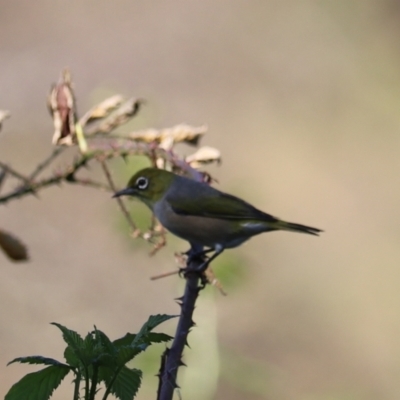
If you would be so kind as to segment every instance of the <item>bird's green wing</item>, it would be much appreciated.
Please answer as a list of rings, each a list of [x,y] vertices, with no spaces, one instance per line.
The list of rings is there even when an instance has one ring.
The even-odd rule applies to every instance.
[[[191,200],[181,199],[177,200],[169,198],[168,201],[172,208],[177,214],[184,215],[203,216],[203,217],[227,219],[238,220],[259,220],[271,222],[276,222],[278,219],[259,210],[250,204],[234,196],[219,192],[211,196],[210,195],[198,198],[196,200],[190,199]]]

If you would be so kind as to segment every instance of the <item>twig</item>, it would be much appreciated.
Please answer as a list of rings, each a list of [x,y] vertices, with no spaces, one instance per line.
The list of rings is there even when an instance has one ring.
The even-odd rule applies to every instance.
[[[66,149],[66,147],[57,147],[48,158],[43,161],[44,162],[39,163],[35,170],[30,174],[29,179],[31,181],[35,179],[52,161]]]
[[[35,182],[29,181],[25,179],[26,184],[18,188],[12,192],[0,197],[0,204],[5,203],[13,199],[23,197],[24,195],[33,194],[39,190],[50,186],[62,183],[64,181],[71,183],[75,183],[82,184],[82,182],[74,176],[78,170],[87,165],[88,162],[96,156],[96,152],[92,153],[88,153],[82,156],[74,162],[71,166],[67,167],[64,171],[55,173],[54,176]],[[90,183],[87,185],[90,186]]]
[[[164,278],[170,276],[174,275],[179,274],[180,271],[178,270],[173,270],[175,271],[171,271],[163,273],[150,277],[151,280],[156,280]]]
[[[116,197],[117,202],[130,227],[132,232],[131,233],[133,237],[137,237],[140,235],[140,231],[136,226],[136,225],[125,206],[121,198],[120,197]],[[114,194],[117,190],[111,176],[111,174],[104,159],[99,157],[99,161],[101,165],[110,187]]]
[[[7,172],[8,174],[7,170],[4,169],[0,171],[0,192],[1,190],[2,189],[7,177]]]
[[[75,178],[74,183],[79,184],[83,186],[86,186],[102,190],[106,191],[111,192],[112,190],[110,186],[103,183],[99,182],[86,178]]]
[[[0,167],[4,170],[8,172],[10,174],[26,183],[29,183],[30,179],[26,177],[4,163],[0,161]]]

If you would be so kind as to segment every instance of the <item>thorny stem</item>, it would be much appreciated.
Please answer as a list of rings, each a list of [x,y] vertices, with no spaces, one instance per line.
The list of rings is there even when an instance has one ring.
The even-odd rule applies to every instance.
[[[11,192],[0,197],[0,204],[8,202],[10,200],[22,197],[29,194],[34,194],[41,189],[54,185],[60,184],[64,181],[70,183],[83,185],[105,190],[110,190],[111,186],[106,185],[89,179],[76,177],[77,172],[84,167],[86,167],[89,162],[101,154],[104,160],[110,158],[120,155],[123,153],[125,154],[125,150],[120,152],[112,150],[107,152],[103,150],[94,150],[83,155],[82,155],[70,165],[61,171],[57,172],[52,176],[38,181],[34,181],[34,178],[44,169],[62,152],[64,148],[57,148],[50,156],[37,166],[35,170],[27,177],[20,174],[6,165],[0,162],[0,167],[23,182],[23,184]]]
[[[25,184],[16,189],[10,193],[0,197],[0,203],[5,203],[13,199],[22,197],[29,194],[34,194],[40,189],[54,185],[59,184],[64,181],[71,183],[78,183],[82,184],[82,181],[76,180],[75,175],[78,170],[87,165],[88,161],[94,157],[94,154],[87,154],[81,157],[63,171],[55,174],[55,175],[49,178],[44,179],[37,182],[28,182],[24,179]],[[85,183],[89,186],[94,186],[98,187],[98,185],[90,180]]]
[[[184,365],[182,362],[182,356],[184,348],[188,343],[187,340],[190,329],[194,326],[193,315],[196,301],[200,291],[204,286],[201,285],[202,277],[201,273],[196,269],[202,264],[202,260],[191,260],[185,270],[185,275],[186,283],[183,297],[178,300],[181,307],[181,311],[175,336],[171,347],[166,354],[166,358],[163,370],[160,373],[160,382],[157,400],[172,400],[174,391],[178,386],[176,381],[179,366]]]
[[[21,174],[6,164],[0,161],[0,166],[3,170],[17,178],[25,182],[25,183],[29,183],[29,178],[26,177]]]

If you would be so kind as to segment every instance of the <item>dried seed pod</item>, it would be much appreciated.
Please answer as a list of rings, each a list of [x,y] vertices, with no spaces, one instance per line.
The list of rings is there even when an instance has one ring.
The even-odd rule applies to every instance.
[[[211,147],[205,146],[202,147],[194,153],[186,157],[186,162],[190,164],[194,168],[200,168],[202,165],[214,162],[221,163],[221,154],[218,149]]]
[[[76,144],[76,138],[75,125],[77,120],[76,111],[76,104],[71,82],[70,74],[68,70],[64,70],[59,83],[54,85],[52,88],[48,98],[48,107],[53,119],[54,129],[55,129],[52,140],[53,145],[65,145],[70,146]]]
[[[90,109],[79,121],[82,127],[95,121],[106,117],[113,111],[123,103],[124,99],[122,95],[117,94],[106,99],[101,102]]]
[[[206,125],[195,127],[184,124],[180,124],[171,128],[159,130],[153,129],[135,132],[128,135],[128,138],[139,142],[152,143],[154,142],[160,145],[163,149],[168,150],[176,143],[183,142],[192,145],[197,146],[200,139],[206,132],[208,128]]]
[[[138,113],[139,110],[144,101],[140,99],[131,98],[123,103],[106,118],[93,128],[93,131],[97,132],[108,133],[110,132],[119,126],[127,122]],[[87,133],[92,134],[92,130]]]

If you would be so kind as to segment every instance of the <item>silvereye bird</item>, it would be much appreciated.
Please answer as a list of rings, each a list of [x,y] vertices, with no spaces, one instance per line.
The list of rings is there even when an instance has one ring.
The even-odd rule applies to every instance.
[[[237,247],[252,237],[263,232],[282,230],[318,235],[323,230],[295,223],[286,222],[259,210],[250,204],[239,198],[222,192],[206,184],[161,169],[151,168],[145,168],[133,175],[126,188],[115,193],[114,197],[126,195],[136,197],[146,204],[165,228],[175,235],[189,242],[191,246],[192,252],[203,254],[209,251],[215,252],[202,266],[202,270],[225,249]],[[205,247],[209,248],[205,252],[201,250]]]

